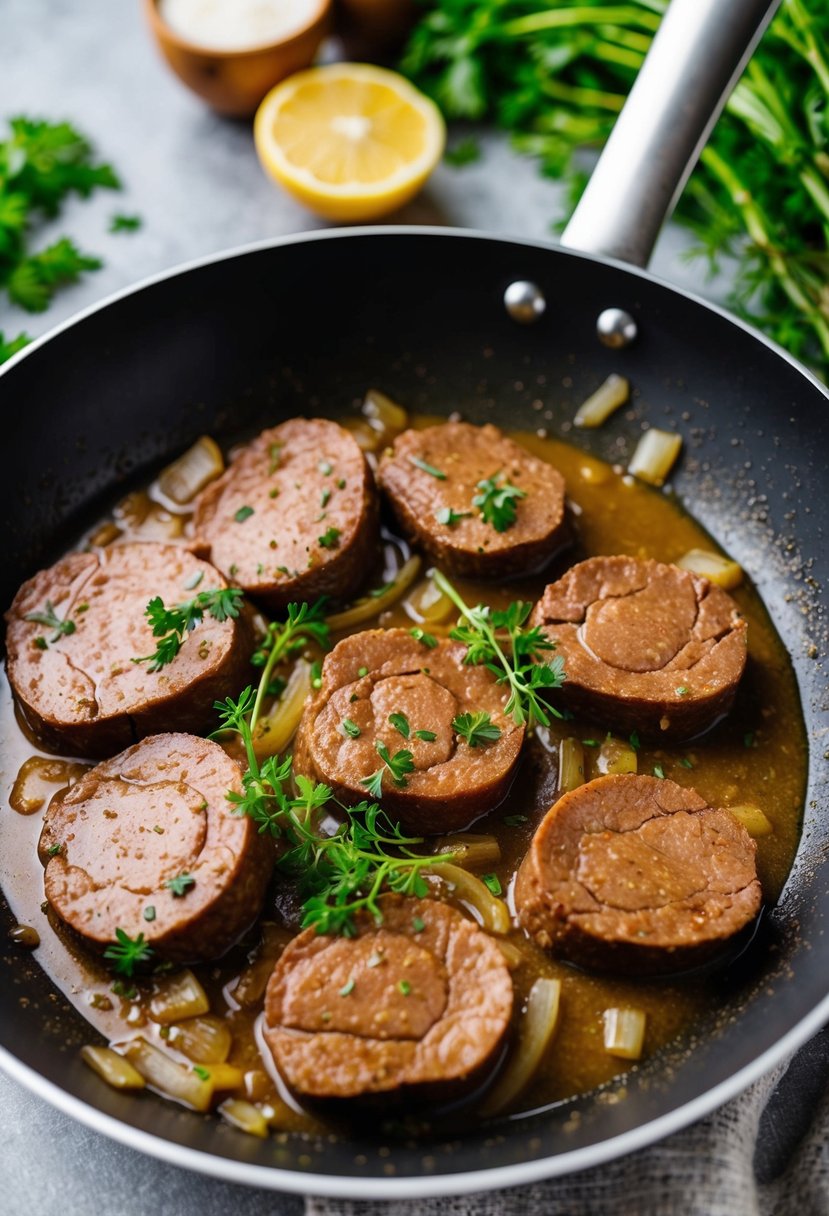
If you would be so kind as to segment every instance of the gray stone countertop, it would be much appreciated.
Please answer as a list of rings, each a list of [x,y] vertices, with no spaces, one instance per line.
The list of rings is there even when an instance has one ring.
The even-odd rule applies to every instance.
[[[0,331],[38,335],[114,291],[181,262],[252,241],[325,226],[276,188],[263,174],[254,151],[249,124],[217,118],[171,76],[158,57],[134,0],[1,0],[0,118],[23,114],[70,120],[92,139],[102,159],[112,162],[123,182],[122,192],[99,191],[90,201],[72,200],[59,219],[36,232],[34,248],[62,234],[71,235],[83,250],[101,256],[105,267],[60,293],[47,313],[31,316],[0,300]],[[145,1216],[149,1213],[212,1216],[230,1211],[239,1216],[296,1216],[302,1209],[302,1200],[220,1183],[143,1157],[80,1126],[0,1074],[0,1210],[7,1216],[84,1216],[93,1211],[111,1216]],[[422,195],[392,218],[391,222],[454,225],[545,239],[562,213],[562,187],[539,176],[532,162],[517,157],[499,135],[484,135],[482,160],[459,171],[441,164]],[[659,275],[697,291],[713,292],[700,265],[682,260],[688,237],[670,226],[662,236],[652,266]],[[144,225],[136,234],[110,235],[109,220],[116,212],[141,215]]]

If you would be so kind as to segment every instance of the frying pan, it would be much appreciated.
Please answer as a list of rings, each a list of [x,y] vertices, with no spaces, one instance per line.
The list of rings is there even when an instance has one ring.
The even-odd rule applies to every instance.
[[[674,491],[710,532],[749,571],[793,657],[809,732],[811,756],[803,842],[783,896],[761,925],[762,945],[721,977],[721,1005],[688,1045],[649,1061],[615,1087],[465,1134],[415,1144],[344,1138],[257,1140],[152,1097],[126,1097],[108,1089],[79,1061],[77,1049],[90,1032],[29,956],[6,944],[11,910],[0,910],[0,1062],[15,1078],[94,1128],[158,1157],[233,1180],[287,1190],[356,1197],[402,1197],[502,1187],[594,1165],[676,1130],[731,1097],[817,1030],[829,1016],[829,897],[825,643],[829,555],[822,526],[829,499],[827,390],[781,350],[723,312],[650,277],[643,269],[658,229],[721,99],[774,6],[763,0],[675,0],[626,109],[560,248],[466,232],[389,227],[305,235],[231,252],[155,278],[79,316],[13,359],[0,376],[5,464],[2,516],[7,549],[0,576],[4,604],[36,567],[51,560],[127,488],[142,482],[204,431],[228,440],[297,413],[340,415],[373,384],[417,409],[566,435],[575,407],[611,371],[624,373],[636,388],[633,419],[621,417],[590,437],[593,454],[624,464],[644,421],[681,432],[686,444]]]

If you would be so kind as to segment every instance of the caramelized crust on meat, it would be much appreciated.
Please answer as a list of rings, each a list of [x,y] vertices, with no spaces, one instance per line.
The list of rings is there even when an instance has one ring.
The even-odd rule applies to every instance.
[[[565,486],[563,477],[553,466],[531,455],[492,424],[479,427],[459,421],[402,433],[381,460],[377,477],[405,534],[447,572],[461,577],[504,578],[524,575],[543,566],[569,540],[565,516]],[[479,492],[478,483],[498,475],[497,485],[508,481],[526,495],[517,502],[515,521],[502,532],[483,519],[473,500]],[[448,508],[453,512],[452,522],[440,522]],[[424,468],[424,464],[443,475],[438,477]]]
[[[428,1086],[430,1095],[445,1087],[463,1085],[491,1064],[509,1026],[513,999],[512,983],[502,954],[495,941],[457,911],[438,901],[407,899],[392,895],[382,898],[382,923],[366,916],[359,919],[355,937],[326,936],[308,928],[285,949],[267,986],[264,1037],[285,1082],[301,1095],[317,1099],[346,1098]]]
[[[541,626],[556,642],[566,670],[566,683],[556,697],[574,712],[595,718],[617,732],[637,730],[645,737],[669,740],[688,738],[707,730],[730,710],[745,665],[747,626],[731,596],[707,580],[670,564],[627,556],[593,557],[572,567],[561,579],[547,587],[529,622]]]
[[[710,808],[698,793],[666,779],[632,775],[600,777],[561,797],[544,818],[519,869],[515,887],[515,905],[520,922],[541,947],[585,967],[645,974],[680,970],[701,963],[720,950],[758,914],[762,897],[755,864],[756,845],[743,826],[727,810]]]

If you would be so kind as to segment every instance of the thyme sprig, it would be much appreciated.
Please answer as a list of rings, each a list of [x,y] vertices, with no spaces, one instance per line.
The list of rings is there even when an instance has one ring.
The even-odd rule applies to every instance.
[[[486,605],[468,606],[443,574],[437,570],[432,577],[437,587],[448,596],[459,610],[462,620],[449,634],[452,639],[462,642],[468,648],[464,662],[473,665],[483,665],[496,677],[496,681],[509,687],[510,695],[504,710],[519,725],[538,723],[549,726],[550,715],[557,718],[562,716],[556,708],[542,699],[542,695],[561,687],[566,677],[563,659],[559,656],[545,659],[545,655],[555,649],[555,645],[538,626],[525,628],[532,606],[521,601],[512,602],[505,610],[494,610]]]
[[[378,921],[383,918],[378,899],[385,890],[421,897],[429,893],[425,874],[454,859],[454,853],[421,855],[415,848],[424,844],[422,837],[405,835],[378,803],[365,801],[348,808],[335,798],[330,787],[293,772],[291,757],[272,756],[259,763],[253,741],[258,714],[275,663],[305,639],[328,643],[321,601],[314,605],[289,605],[288,622],[271,627],[259,651],[262,670],[258,689],[246,688],[238,698],[214,703],[220,719],[218,734],[230,731],[241,737],[248,766],[242,777],[242,792],[227,791],[234,814],[251,817],[260,832],[282,843],[277,869],[296,880],[303,902],[302,927],[313,926],[320,933],[354,934],[356,913],[366,911]]]

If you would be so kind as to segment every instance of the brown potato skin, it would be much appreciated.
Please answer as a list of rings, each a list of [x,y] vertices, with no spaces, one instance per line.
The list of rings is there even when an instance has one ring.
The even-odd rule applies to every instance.
[[[115,942],[115,928],[121,928],[133,939],[141,932],[158,957],[181,963],[220,957],[258,917],[274,861],[273,847],[248,817],[233,815],[227,791],[242,792],[241,767],[216,743],[187,734],[169,733],[150,737],[90,770],[74,786],[55,795],[47,809],[38,847],[47,898],[55,913],[93,948],[100,949]],[[183,871],[193,875],[196,884],[179,897],[163,884]],[[143,914],[149,905],[155,910],[151,921]]]
[[[205,488],[195,501],[193,551],[213,562],[251,596],[276,612],[293,602],[314,601],[321,596],[346,601],[362,588],[375,557],[378,540],[378,501],[371,470],[351,433],[329,420],[295,418],[264,431],[239,451],[222,476]],[[319,543],[331,527],[340,533],[329,548]],[[254,511],[240,522],[235,516],[244,507]]]
[[[373,799],[362,782],[382,766],[374,741],[382,740],[392,756],[401,749],[412,752],[415,769],[399,787],[386,772],[382,781],[382,805],[392,819],[414,834],[431,834],[461,829],[493,807],[505,796],[515,772],[526,730],[503,713],[507,695],[485,668],[463,664],[466,647],[442,639],[434,649],[427,649],[404,629],[374,630],[354,634],[340,642],[324,659],[320,687],[306,707],[294,742],[294,771],[331,786],[336,796],[349,805]],[[473,748],[456,737],[450,723],[455,716],[474,711],[488,712],[502,733],[497,741]],[[388,721],[390,714],[403,711],[413,731],[407,740]],[[352,739],[343,733],[342,722],[346,717],[359,726],[360,736]],[[414,736],[417,729],[433,730],[437,740],[427,743]]]
[[[381,458],[377,478],[405,535],[451,576],[488,579],[520,577],[542,567],[571,540],[565,509],[565,482],[554,467],[538,459],[491,424],[478,427],[464,422],[450,422],[420,430],[406,430]],[[528,495],[517,503],[516,521],[502,533],[485,523],[472,503],[478,482],[499,473]],[[437,522],[436,512],[447,507],[470,515],[451,526]],[[411,463],[416,457],[446,474],[442,481]]]
[[[628,775],[600,777],[562,796],[546,814],[518,871],[514,892],[518,920],[539,946],[586,969],[644,975],[677,972],[704,963],[725,949],[732,937],[752,921],[759,911],[762,895],[755,864],[756,846],[744,827],[725,810],[709,807],[700,795],[669,780],[647,776]]]
[[[497,943],[458,911],[439,901],[387,895],[381,898],[382,922],[378,925],[371,916],[358,916],[354,938],[319,935],[312,926],[289,943],[275,967],[266,992],[264,1038],[287,1085],[306,1098],[354,1100],[376,1094],[445,1097],[448,1089],[454,1096],[493,1063],[509,1027],[513,1002],[512,981]],[[401,980],[410,991],[400,992]],[[344,997],[340,993],[354,981]]]
[[[180,546],[146,541],[125,543],[92,553],[71,553],[23,584],[7,613],[7,672],[20,712],[31,730],[49,750],[79,756],[104,757],[162,729],[207,732],[215,727],[214,701],[238,692],[250,675],[249,661],[254,641],[248,614],[244,609],[238,618],[219,623],[207,614],[201,624],[187,635],[176,658],[157,673],[132,660],[155,652],[157,642],[144,613],[150,600],[159,595],[168,607],[204,591],[230,585],[220,572]],[[42,612],[48,599],[60,617],[74,621],[75,631],[53,643],[49,627],[24,619],[29,612]],[[47,639],[47,648],[39,649],[34,639]],[[186,586],[201,576],[196,590]]]
[[[709,729],[730,711],[747,659],[747,624],[734,601],[725,591],[701,577],[665,563],[629,556],[592,557],[572,567],[561,579],[547,586],[531,617],[530,624],[541,626],[555,643],[566,668],[566,682],[557,695],[558,700],[577,715],[595,719],[618,733],[637,731],[643,738],[670,742],[694,737]]]

